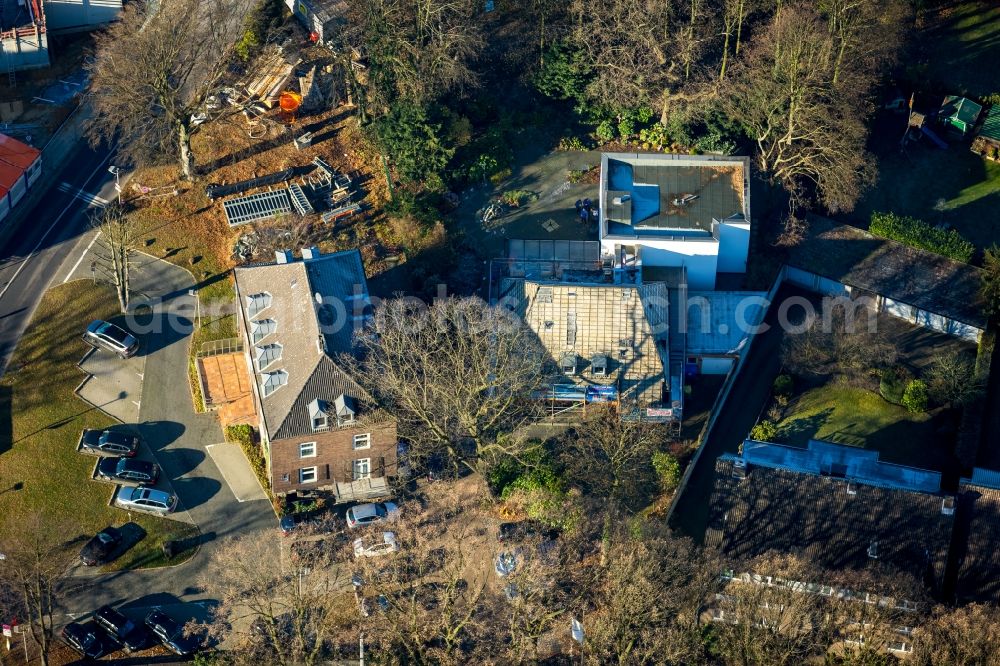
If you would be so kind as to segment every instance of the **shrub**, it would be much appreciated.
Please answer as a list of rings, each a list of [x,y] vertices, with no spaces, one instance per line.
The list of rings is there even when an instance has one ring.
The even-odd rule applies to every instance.
[[[597,126],[595,133],[599,139],[605,142],[611,142],[615,137],[615,127],[613,121],[609,120],[602,120]]]
[[[735,142],[725,137],[718,133],[714,132],[701,137],[695,142],[695,147],[702,152],[715,153],[726,155],[731,155],[736,152],[737,147]]]
[[[757,441],[769,442],[774,440],[778,433],[778,427],[776,423],[765,419],[757,423],[752,429],[750,433],[750,438]]]
[[[666,129],[661,123],[657,122],[646,128],[640,130],[640,140],[646,143],[650,144],[658,150],[662,149],[665,145],[669,143],[669,138],[667,134]]]
[[[588,145],[579,137],[574,135],[574,136],[565,137],[561,138],[556,149],[562,151],[585,151],[589,149]]]
[[[520,207],[538,199],[538,195],[533,192],[525,190],[510,190],[503,193],[500,197],[504,204],[515,208]]]
[[[794,389],[794,383],[792,377],[787,374],[781,374],[775,378],[772,389],[775,396],[782,396],[787,397],[791,395]]]
[[[661,486],[664,492],[670,492],[677,488],[680,482],[681,476],[681,471],[680,464],[674,456],[667,452],[655,452],[652,456],[651,462]]]
[[[906,387],[905,377],[899,368],[887,368],[881,372],[879,388],[880,395],[888,402],[898,405],[902,403],[904,391]]]
[[[927,386],[925,382],[918,379],[914,379],[908,383],[903,394],[901,402],[902,406],[912,413],[920,413],[926,411],[929,399]]]
[[[242,446],[248,446],[252,444],[252,426],[245,424],[239,424],[226,426],[225,433],[226,441],[239,444]]]
[[[618,125],[619,135],[622,141],[627,141],[636,131],[635,122],[633,118],[627,116],[622,118]]]
[[[967,263],[971,260],[976,247],[960,235],[957,231],[940,229],[916,218],[889,213],[876,212],[872,214],[869,230],[874,234]]]

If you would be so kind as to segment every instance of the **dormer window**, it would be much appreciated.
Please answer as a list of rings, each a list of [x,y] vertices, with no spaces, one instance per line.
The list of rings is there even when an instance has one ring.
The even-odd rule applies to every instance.
[[[272,298],[270,293],[265,292],[262,292],[247,296],[247,309],[249,317],[252,318],[270,306]]]
[[[338,426],[354,423],[356,415],[353,399],[341,393],[334,401],[334,408],[337,419]]]
[[[309,414],[311,425],[313,431],[321,430],[327,428],[329,424],[329,419],[326,410],[326,403],[318,399],[314,399],[308,406]]]
[[[568,375],[576,374],[577,364],[577,355],[571,352],[563,355],[561,358],[559,363],[562,373]]]
[[[263,374],[262,388],[264,397],[267,397],[283,386],[287,384],[288,373],[283,370],[276,371]]]
[[[607,376],[608,372],[608,359],[606,355],[602,354],[598,354],[593,357],[591,363],[591,370],[593,375],[598,376]]]
[[[953,496],[949,496],[942,499],[941,511],[942,515],[953,515],[955,512],[955,499]]]
[[[258,371],[262,371],[273,363],[281,359],[283,346],[277,343],[274,343],[256,347],[257,353],[257,359]]]
[[[264,319],[257,321],[250,321],[252,342],[255,344],[259,342],[276,331],[276,322],[271,319]]]

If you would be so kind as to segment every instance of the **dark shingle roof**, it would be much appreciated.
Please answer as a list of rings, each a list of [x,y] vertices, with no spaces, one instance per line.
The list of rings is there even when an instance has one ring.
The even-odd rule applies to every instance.
[[[897,301],[982,329],[986,324],[980,292],[980,269],[939,255],[876,236],[855,227],[837,224],[826,218],[809,216],[809,237],[792,250],[787,262],[791,266],[890,298]]]
[[[833,570],[862,569],[870,563],[869,550],[875,542],[878,558],[918,577],[932,576],[936,582],[943,577],[953,525],[953,516],[942,514],[942,495],[874,485],[861,481],[750,464],[741,469],[742,457],[726,455],[717,460],[706,542],[721,549],[726,556],[736,561],[743,561],[774,551],[805,556],[820,566]]]
[[[1000,602],[1000,473],[976,468],[971,479],[962,479],[959,488],[959,497],[956,529],[959,533],[954,555],[958,569],[956,596],[959,603],[972,601],[996,603]]]

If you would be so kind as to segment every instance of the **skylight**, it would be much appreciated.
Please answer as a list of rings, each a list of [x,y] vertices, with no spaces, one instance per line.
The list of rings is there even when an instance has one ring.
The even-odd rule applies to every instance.
[[[282,345],[275,343],[265,345],[256,347],[257,355],[258,370],[262,370],[274,362],[280,360],[282,353]]]
[[[264,379],[262,385],[264,397],[267,397],[283,386],[287,383],[288,374],[283,370],[277,370],[276,372],[264,373],[263,377]]]
[[[256,293],[247,297],[248,304],[247,307],[249,317],[253,318],[262,311],[271,305],[272,296],[266,292]]]
[[[276,324],[275,320],[269,319],[264,319],[251,322],[251,334],[254,345],[276,331]]]

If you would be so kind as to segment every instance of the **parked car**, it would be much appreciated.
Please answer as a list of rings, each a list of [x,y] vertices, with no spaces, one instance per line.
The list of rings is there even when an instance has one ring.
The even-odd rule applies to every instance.
[[[61,635],[64,641],[71,647],[85,657],[96,660],[118,649],[118,645],[109,636],[99,629],[98,625],[94,621],[83,623],[71,622],[62,629]]]
[[[391,502],[377,503],[357,505],[348,509],[346,513],[346,521],[348,529],[353,529],[383,521],[391,521],[398,517],[398,506]]]
[[[93,566],[110,561],[110,557],[121,544],[123,540],[120,530],[113,527],[107,527],[90,539],[81,551],[79,556],[84,565]]]
[[[153,642],[153,636],[146,627],[129,619],[120,612],[106,605],[94,612],[94,621],[106,632],[129,652],[140,651],[150,646]]]
[[[184,636],[184,625],[157,608],[150,612],[145,619],[145,624],[166,647],[179,656],[188,656],[197,651],[201,646],[201,639],[195,635]]]
[[[177,506],[177,497],[171,493],[142,485],[133,487],[122,487],[119,491],[116,501],[119,506],[123,508],[150,512],[160,514],[166,514],[172,512]]]
[[[130,333],[117,325],[101,320],[95,320],[89,324],[83,336],[84,341],[94,347],[112,352],[124,359],[133,356],[138,351],[139,345],[138,339]]]
[[[159,466],[151,462],[124,457],[105,457],[98,463],[97,474],[104,478],[112,481],[146,483],[154,486],[161,472]]]
[[[103,456],[114,456],[135,457],[140,443],[140,438],[134,435],[118,431],[85,429],[81,435],[80,442],[83,451]]]
[[[381,532],[381,537],[376,539],[372,537],[361,538],[355,539],[353,543],[354,555],[356,559],[364,557],[376,557],[398,552],[400,549],[393,532]]]

